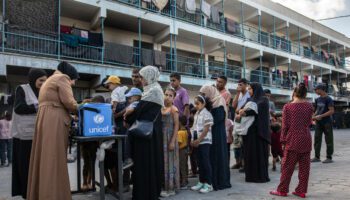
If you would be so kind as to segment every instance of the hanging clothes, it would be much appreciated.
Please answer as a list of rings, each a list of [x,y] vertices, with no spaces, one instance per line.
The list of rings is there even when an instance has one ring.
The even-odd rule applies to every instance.
[[[65,44],[70,47],[78,47],[79,43],[78,36],[69,34],[61,34],[61,37]]]
[[[99,47],[103,46],[103,37],[101,33],[97,33],[89,32],[88,37],[88,45],[93,46],[99,46]]]
[[[186,0],[185,7],[186,12],[191,14],[195,14],[196,12],[196,4],[195,0]]]
[[[220,23],[220,17],[219,8],[214,6],[211,6],[211,18],[213,23],[221,24]]]
[[[236,30],[235,21],[228,18],[226,18],[226,30],[227,32],[232,34],[236,33]]]
[[[141,61],[143,66],[152,65],[153,65],[153,50],[147,49],[142,49],[141,57]]]
[[[168,3],[168,0],[152,0],[153,4],[160,10],[158,11],[162,11]]]
[[[185,0],[176,0],[177,9],[178,7],[180,10],[184,10],[185,4]]]
[[[158,51],[154,51],[154,65],[159,67],[166,68],[166,52]]]
[[[115,62],[131,65],[133,61],[133,49],[132,47],[118,44],[106,42],[105,45],[105,51],[104,58],[106,61]]]
[[[72,28],[72,27],[67,26],[63,25],[60,25],[60,32],[63,33],[67,34],[71,34]]]
[[[322,50],[322,55],[323,53],[324,58],[328,60],[330,58],[328,54],[325,50]]]
[[[202,0],[201,9],[201,10],[206,17],[209,18],[211,17],[211,5],[204,0]]]

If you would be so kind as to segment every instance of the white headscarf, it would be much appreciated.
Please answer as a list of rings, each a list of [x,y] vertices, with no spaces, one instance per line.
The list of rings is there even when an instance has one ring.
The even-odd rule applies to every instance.
[[[158,81],[160,74],[159,69],[153,66],[144,66],[139,72],[140,75],[147,81],[148,85],[143,87],[144,91],[141,100],[156,103],[162,106],[164,106],[164,97],[162,89],[158,82]]]
[[[217,108],[218,107],[223,106],[227,114],[227,107],[225,99],[221,96],[219,90],[218,92],[217,88],[211,85],[205,85],[201,87],[200,92],[205,94],[205,97],[209,98],[213,105],[213,108]]]

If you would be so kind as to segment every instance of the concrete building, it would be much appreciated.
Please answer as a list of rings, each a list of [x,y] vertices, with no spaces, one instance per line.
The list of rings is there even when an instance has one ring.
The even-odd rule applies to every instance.
[[[316,83],[325,83],[328,87],[328,92],[336,102],[337,108],[349,107],[349,79],[346,58],[350,56],[350,39],[340,33],[283,6],[267,0],[167,0],[158,1],[144,0],[42,0],[35,1],[2,0],[0,23],[0,91],[6,94],[11,94],[19,83],[24,82],[29,68],[33,67],[54,70],[60,60],[67,60],[76,66],[82,77],[74,90],[77,99],[92,95],[97,92],[106,92],[97,87],[104,77],[111,74],[120,76],[125,84],[130,84],[131,69],[150,64],[158,66],[162,70],[161,83],[166,86],[169,82],[169,73],[178,72],[183,75],[183,82],[193,95],[197,94],[200,86],[214,82],[215,77],[221,74],[225,75],[230,79],[228,87],[233,93],[238,79],[242,78],[261,83],[272,91],[274,99],[279,106],[290,100],[293,87],[300,82],[306,82],[310,91],[308,98],[313,99],[317,97],[312,91]],[[95,42],[90,42],[93,36]]]

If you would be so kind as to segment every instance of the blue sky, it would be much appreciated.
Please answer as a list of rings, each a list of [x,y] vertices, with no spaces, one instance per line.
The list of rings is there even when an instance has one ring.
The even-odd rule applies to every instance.
[[[271,1],[279,3],[315,20],[345,15],[350,15],[350,0],[271,0]],[[323,24],[330,27],[335,30],[342,33],[348,37],[350,37],[350,17],[343,18],[328,20],[319,22]]]

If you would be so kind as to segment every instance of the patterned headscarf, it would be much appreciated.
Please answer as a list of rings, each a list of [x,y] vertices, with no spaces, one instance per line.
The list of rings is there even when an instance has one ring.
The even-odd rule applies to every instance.
[[[200,93],[203,93],[205,96],[206,97],[210,99],[210,100],[213,104],[213,108],[216,108],[222,106],[225,108],[226,113],[227,113],[227,109],[225,100],[220,94],[220,93],[215,86],[209,85],[205,85],[200,89]]]
[[[144,89],[141,100],[146,101],[153,102],[158,104],[162,106],[164,106],[164,98],[162,89],[158,82],[158,81],[160,74],[159,69],[153,66],[146,66],[141,69],[139,73],[146,81],[148,85],[145,85],[143,89]]]

